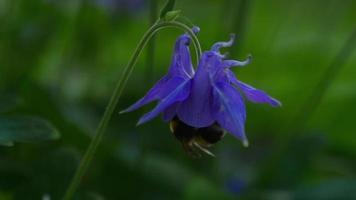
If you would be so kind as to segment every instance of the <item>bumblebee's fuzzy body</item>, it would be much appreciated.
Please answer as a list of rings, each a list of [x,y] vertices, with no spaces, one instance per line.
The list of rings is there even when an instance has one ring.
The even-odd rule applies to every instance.
[[[194,157],[201,157],[199,150],[209,155],[214,156],[207,148],[211,146],[221,140],[224,135],[225,134],[223,130],[218,124],[214,124],[208,127],[200,128],[196,128],[188,125],[184,123],[175,116],[170,123],[170,130],[174,135],[182,144],[184,149],[186,150],[188,154]]]

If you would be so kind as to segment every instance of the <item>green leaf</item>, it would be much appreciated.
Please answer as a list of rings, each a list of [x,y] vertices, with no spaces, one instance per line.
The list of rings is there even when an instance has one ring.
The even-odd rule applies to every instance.
[[[167,0],[166,4],[165,5],[162,9],[160,13],[160,19],[164,18],[168,12],[172,11],[174,7],[175,3],[175,0]]]
[[[15,116],[17,117],[6,117],[2,116],[0,119],[0,145],[8,146],[12,146],[14,142],[37,142],[57,139],[61,136],[54,126],[47,121],[43,119],[35,117]]]
[[[165,20],[168,21],[172,21],[174,20],[180,15],[181,11],[182,10],[173,10],[175,11],[171,11],[167,12],[165,16],[164,17]]]

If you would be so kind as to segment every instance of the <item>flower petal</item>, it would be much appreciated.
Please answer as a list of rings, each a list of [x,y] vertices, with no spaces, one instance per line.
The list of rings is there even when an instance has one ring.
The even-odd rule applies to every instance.
[[[189,51],[190,37],[188,34],[182,34],[176,41],[174,52],[170,68],[168,74],[161,79],[144,97],[139,100],[134,104],[128,108],[120,112],[121,113],[130,112],[137,109],[142,106],[155,100],[159,100],[165,97],[174,89],[184,81],[190,79],[194,75],[194,71]],[[196,33],[200,30],[196,27],[192,30]]]
[[[226,68],[235,67],[240,67],[245,66],[251,63],[252,59],[252,56],[250,55],[248,55],[247,59],[243,61],[233,60],[224,60],[223,62],[223,66],[224,68],[228,67]]]
[[[167,108],[163,111],[163,120],[166,122],[168,122],[172,120],[176,114],[177,104],[179,103],[176,103],[172,105]]]
[[[185,81],[184,78],[180,77],[176,77],[170,78],[166,76],[165,76],[157,83],[156,83],[154,87],[150,89],[148,93],[142,98],[128,108],[120,112],[121,113],[130,112],[137,109],[142,106],[151,102],[155,100],[163,99],[165,97],[174,89]]]
[[[196,73],[192,81],[191,91],[189,97],[185,101],[181,102],[177,109],[177,114],[180,120],[189,125],[197,128],[201,127],[205,127],[210,125],[214,122],[214,118],[213,118],[211,105],[212,103],[212,95],[211,93],[212,89],[209,78],[209,72],[210,74],[209,68],[215,66],[212,66],[212,62],[214,62],[213,57],[208,58],[207,54],[204,54],[201,59]]]
[[[229,70],[228,72],[227,70],[229,81],[230,79],[231,83],[235,85],[242,90],[242,91],[248,100],[255,103],[267,103],[274,107],[281,106],[282,104],[277,100],[268,95],[267,93],[261,90],[259,90],[249,85],[238,80],[235,76],[233,72]]]
[[[182,101],[188,97],[190,91],[191,81],[192,80],[186,80],[174,89],[173,89],[171,93],[170,93],[158,103],[158,105],[151,111],[142,116],[137,124],[138,125],[139,125],[148,121],[155,117],[161,112],[176,102]]]
[[[225,47],[229,47],[233,45],[235,38],[235,34],[230,34],[230,40],[225,42],[218,42],[213,45],[211,49],[213,51],[218,51],[221,49],[219,48]]]
[[[176,41],[174,52],[169,71],[169,75],[172,76],[179,76],[187,79],[192,77],[194,75],[194,71],[191,59],[189,48],[190,40],[191,40],[188,34],[182,34]]]
[[[229,83],[225,82],[217,82],[219,83],[213,84],[214,106],[215,119],[221,127],[229,132],[236,137],[242,140],[245,146],[248,144],[244,129],[246,117],[246,112],[245,105],[243,99],[239,93]]]
[[[200,31],[200,27],[196,26],[194,26],[193,25],[192,30],[195,34],[196,36]]]

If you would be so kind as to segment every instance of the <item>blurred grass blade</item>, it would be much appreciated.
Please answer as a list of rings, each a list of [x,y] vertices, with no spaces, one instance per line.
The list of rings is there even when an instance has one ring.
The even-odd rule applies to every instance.
[[[268,160],[267,158],[266,164],[261,167],[261,171],[258,180],[256,181],[257,185],[266,185],[271,184],[272,177],[276,178],[280,173],[280,169],[283,168],[282,166],[286,157],[291,156],[286,153],[291,143],[303,133],[305,125],[314,113],[328,90],[341,70],[346,64],[346,63],[351,56],[356,46],[356,26],[353,31],[330,64],[325,70],[324,74],[323,74],[313,92],[305,101],[300,110],[292,121],[289,127],[291,127],[291,131],[285,132],[285,136],[280,138],[276,143],[277,145],[273,155],[272,154]]]
[[[160,13],[160,19],[163,19],[167,13],[173,10],[175,4],[175,0],[167,0],[166,4],[165,5],[162,9]]]
[[[250,9],[252,1],[246,0],[240,0],[238,1],[233,1],[233,4],[231,6],[235,7],[236,9],[233,13],[233,20],[231,26],[230,31],[238,36],[240,45],[238,45],[230,50],[230,54],[232,55],[236,55],[241,47],[243,45],[241,45],[244,40],[244,38],[247,26],[248,26],[247,22],[250,14]]]
[[[155,52],[156,43],[155,36],[152,36],[151,40],[148,42],[147,47],[146,66],[146,73],[145,71],[146,76],[146,80],[145,80],[148,84],[149,86],[152,82],[152,80],[155,62],[154,64]],[[149,26],[152,26],[155,22],[156,21],[158,12],[157,0],[152,0],[150,1],[149,12]]]
[[[346,64],[346,63],[351,56],[356,46],[356,26],[353,31],[342,47],[339,52],[331,63],[326,69],[324,73],[320,79],[312,94],[307,98],[299,112],[296,116],[294,120],[293,119],[294,126],[290,126],[294,129],[292,134],[297,134],[301,132],[305,125],[317,108],[325,95],[329,87],[330,87],[341,70]]]
[[[12,146],[14,142],[37,142],[57,139],[61,136],[54,126],[47,121],[43,119],[32,117],[17,116],[15,117],[0,117],[0,145]]]

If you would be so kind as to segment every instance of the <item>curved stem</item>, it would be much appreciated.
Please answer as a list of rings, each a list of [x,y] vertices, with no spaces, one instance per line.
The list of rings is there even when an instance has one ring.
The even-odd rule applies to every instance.
[[[137,61],[140,54],[147,43],[155,33],[164,28],[173,27],[181,29],[185,31],[189,34],[192,39],[195,49],[197,57],[197,60],[199,60],[201,53],[201,49],[199,41],[192,30],[187,26],[178,22],[173,21],[169,22],[158,22],[149,28],[141,39],[134,52],[128,64],[125,68],[121,76],[116,85],[115,89],[111,98],[106,108],[103,116],[100,122],[93,138],[83,157],[80,162],[78,167],[62,200],[71,200],[80,183],[81,180],[93,158],[94,155],[106,129],[110,119],[112,115],[129,78]]]

